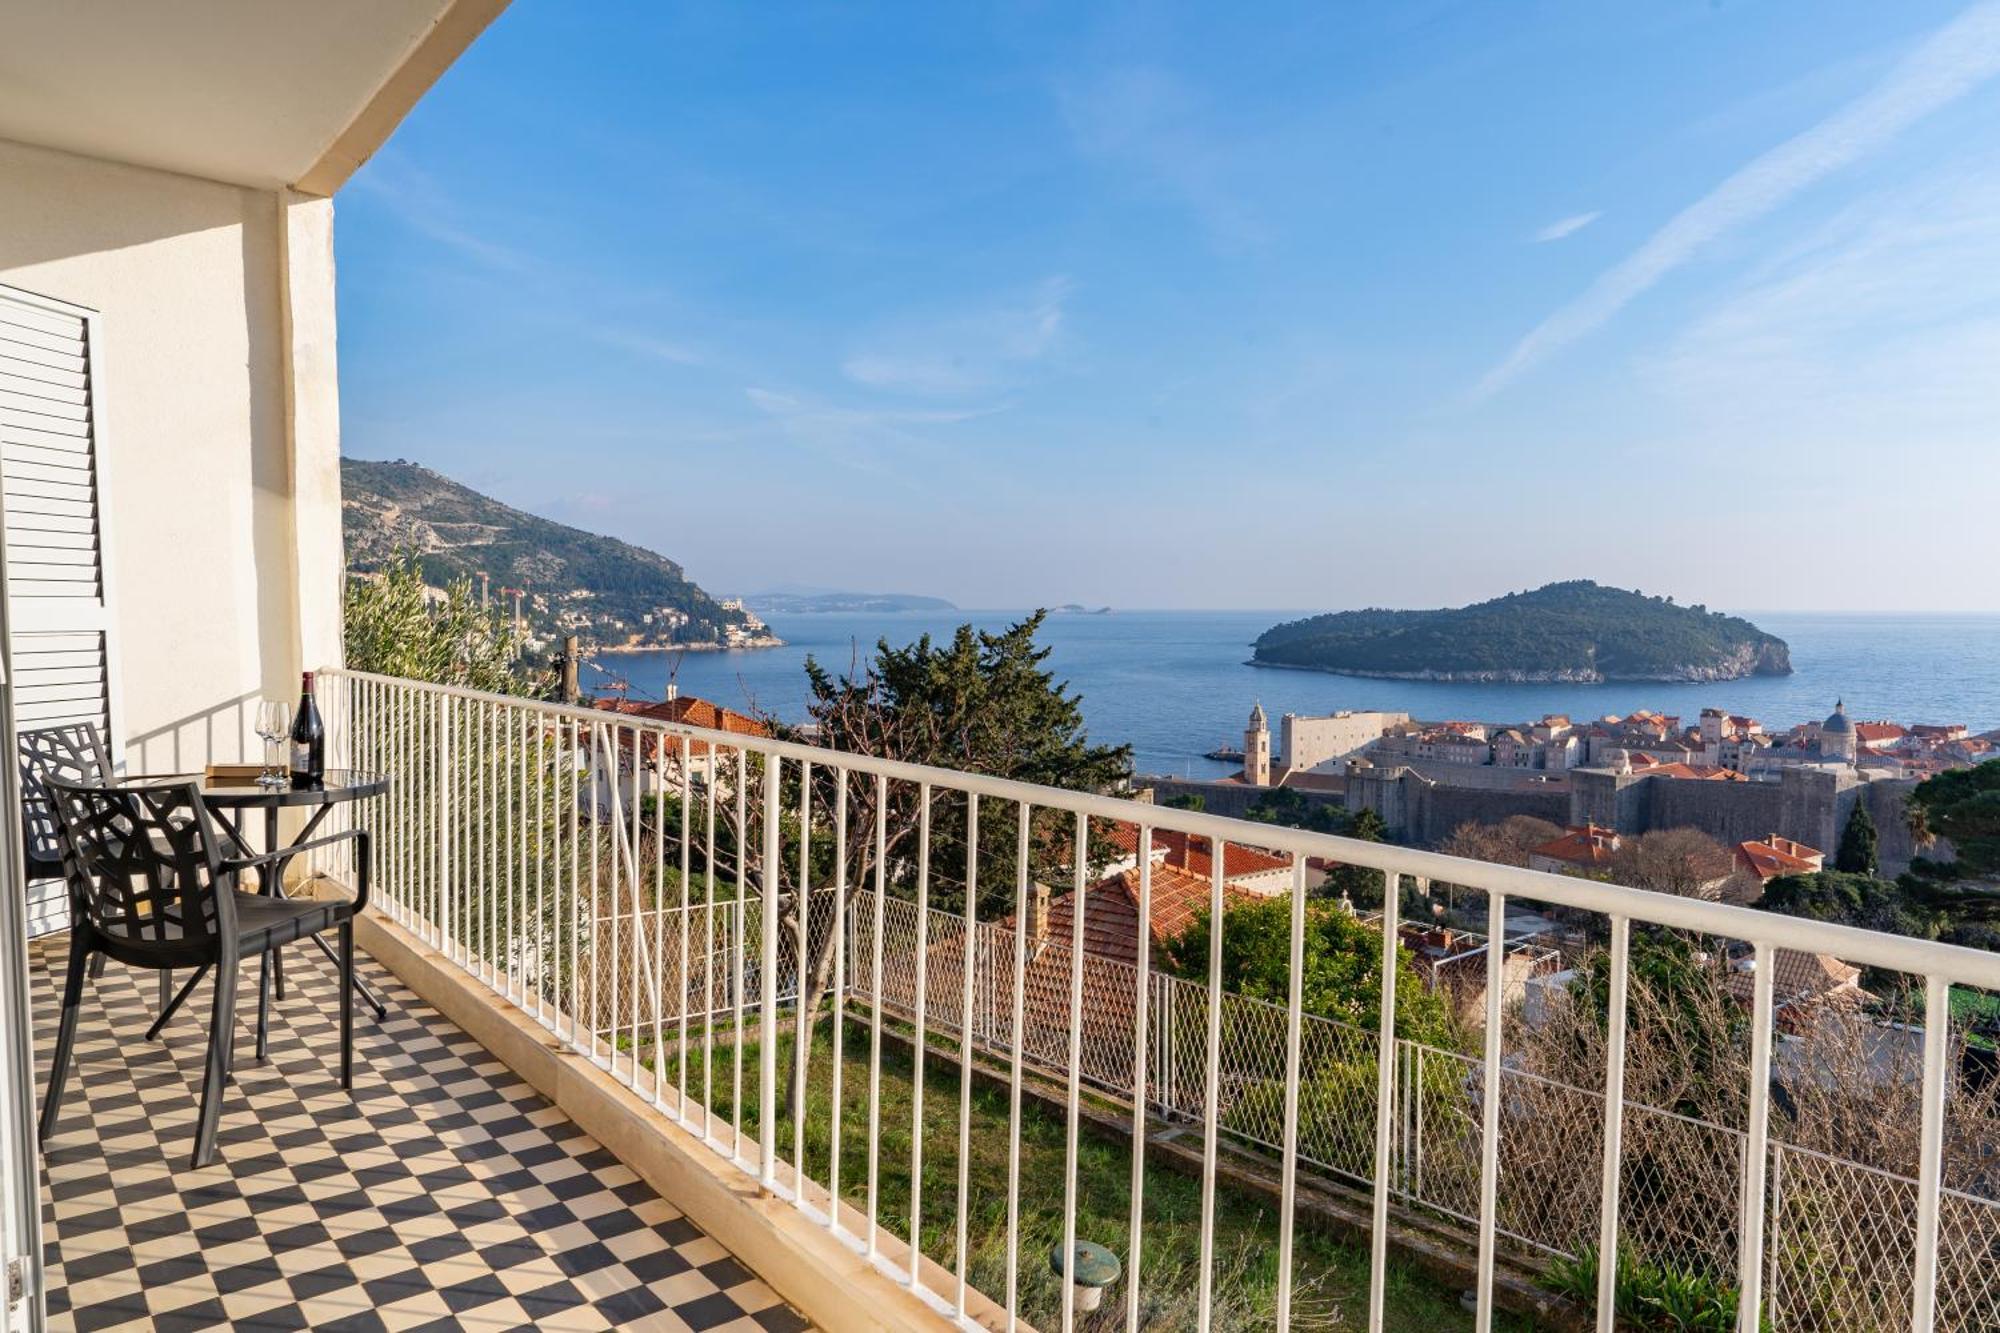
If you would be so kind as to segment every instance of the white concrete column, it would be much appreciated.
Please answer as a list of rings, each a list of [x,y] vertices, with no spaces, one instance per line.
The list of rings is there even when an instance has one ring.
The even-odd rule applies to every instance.
[[[341,612],[344,575],[332,200],[282,189],[278,194],[285,425],[292,499],[295,616],[289,653],[299,671],[341,664]]]

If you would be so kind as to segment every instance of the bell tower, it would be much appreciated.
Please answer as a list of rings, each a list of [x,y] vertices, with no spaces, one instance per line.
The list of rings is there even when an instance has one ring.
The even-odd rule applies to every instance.
[[[1252,786],[1269,787],[1271,775],[1270,734],[1266,716],[1259,701],[1253,707],[1245,733],[1244,754],[1244,778]]]

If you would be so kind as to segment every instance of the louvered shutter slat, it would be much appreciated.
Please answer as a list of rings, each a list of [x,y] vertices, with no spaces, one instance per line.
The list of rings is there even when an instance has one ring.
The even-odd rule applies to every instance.
[[[120,739],[111,731],[111,614],[104,595],[100,500],[89,321],[85,316],[0,292],[0,505],[5,517],[6,588],[12,625],[11,681],[17,726],[23,729],[87,722],[99,728],[117,756]],[[29,885],[29,931],[36,934],[67,928],[67,896],[59,880],[45,880]]]

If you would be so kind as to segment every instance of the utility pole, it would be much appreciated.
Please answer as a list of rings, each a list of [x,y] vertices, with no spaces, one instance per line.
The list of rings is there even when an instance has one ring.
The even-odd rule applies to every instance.
[[[483,613],[489,608],[490,596],[490,573],[482,571],[478,574],[481,582],[481,608]]]
[[[580,701],[579,674],[580,649],[578,636],[570,635],[564,637],[562,652],[559,658],[562,703],[574,705]]]

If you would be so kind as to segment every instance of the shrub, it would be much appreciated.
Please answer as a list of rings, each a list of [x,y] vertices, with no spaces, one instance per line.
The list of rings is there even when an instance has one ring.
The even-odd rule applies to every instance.
[[[1614,1307],[1619,1327],[1677,1333],[1728,1333],[1736,1327],[1738,1292],[1734,1287],[1695,1272],[1636,1260],[1620,1249],[1614,1283]],[[1560,1257],[1551,1264],[1546,1280],[1550,1288],[1587,1306],[1595,1306],[1600,1267],[1598,1251],[1591,1246],[1573,1258]],[[1761,1317],[1759,1326],[1769,1329],[1769,1317]]]

